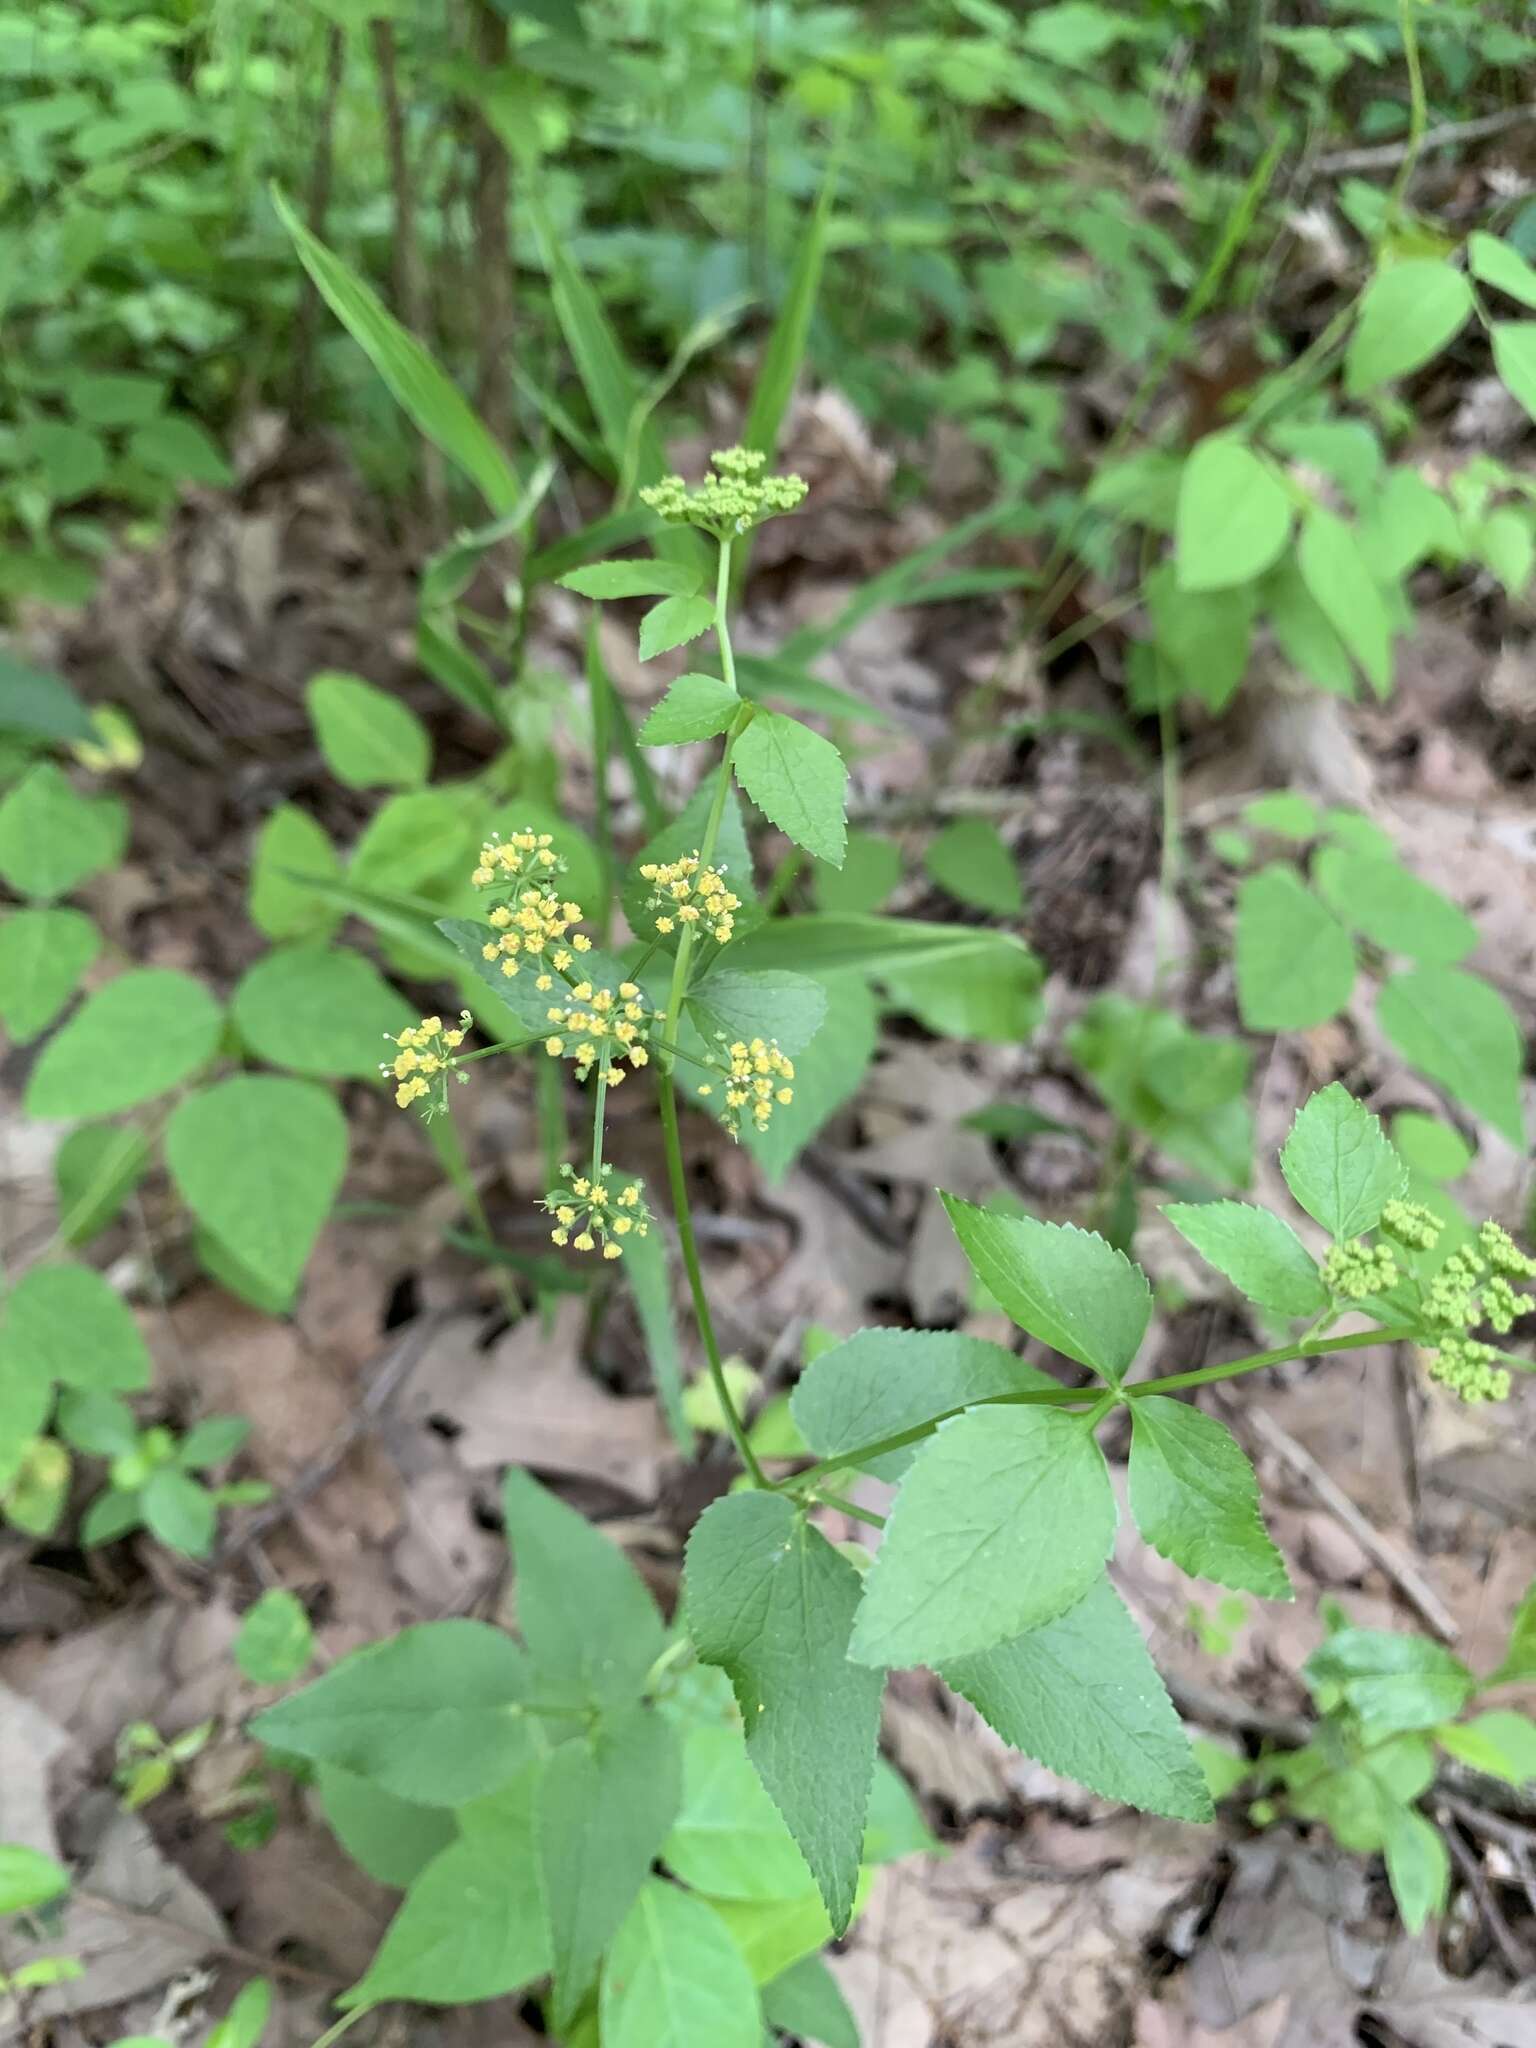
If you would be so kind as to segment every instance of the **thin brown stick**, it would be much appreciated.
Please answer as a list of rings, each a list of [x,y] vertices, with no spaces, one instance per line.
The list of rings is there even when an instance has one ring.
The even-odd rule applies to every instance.
[[[328,29],[325,84],[306,209],[307,225],[316,238],[324,239],[334,174],[334,137],[339,98],[345,67],[346,41],[343,29],[337,24]],[[301,295],[296,326],[290,408],[293,421],[302,425],[309,410],[315,346],[320,303],[317,289],[306,273]]]
[[[1536,104],[1528,104],[1463,121],[1443,123],[1427,130],[1418,145],[1420,152],[1490,138],[1536,120]],[[1389,168],[1401,164],[1410,154],[1411,144],[1406,140],[1392,143],[1318,155],[1312,167],[1315,173],[1326,176]]]
[[[1532,1975],[1533,1958],[1510,1927],[1494,1894],[1480,1860],[1463,1838],[1450,1811],[1443,1803],[1437,1803],[1435,1816],[1446,1844],[1506,1965],[1518,1981]]]

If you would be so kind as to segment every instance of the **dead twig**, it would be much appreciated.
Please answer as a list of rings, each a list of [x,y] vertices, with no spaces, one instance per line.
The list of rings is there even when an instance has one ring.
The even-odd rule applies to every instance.
[[[1497,136],[1536,119],[1536,104],[1529,104],[1458,122],[1446,122],[1427,129],[1417,147],[1424,152]],[[1390,168],[1402,163],[1415,145],[1405,141],[1322,154],[1315,159],[1313,173],[1326,176]]]
[[[1414,1565],[1372,1525],[1313,1456],[1262,1409],[1250,1411],[1253,1430],[1297,1476],[1304,1480],[1320,1501],[1394,1583],[1432,1631],[1447,1644],[1457,1642],[1462,1631],[1444,1603]]]
[[[1518,1981],[1532,1975],[1533,1959],[1509,1925],[1494,1894],[1480,1860],[1464,1840],[1448,1807],[1442,1802],[1437,1802],[1435,1816],[1452,1858],[1473,1896],[1480,1914],[1506,1965]]]

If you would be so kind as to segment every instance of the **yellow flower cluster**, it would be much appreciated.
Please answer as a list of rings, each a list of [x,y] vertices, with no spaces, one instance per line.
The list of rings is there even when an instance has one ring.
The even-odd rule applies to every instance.
[[[497,833],[483,846],[472,879],[476,887],[486,887],[531,875],[541,879],[560,868],[559,858],[553,850],[553,835],[522,830],[503,842]]]
[[[407,1027],[396,1037],[385,1033],[386,1040],[398,1048],[396,1056],[391,1063],[381,1064],[379,1072],[396,1080],[395,1101],[401,1109],[429,1097],[425,1114],[429,1117],[447,1109],[447,1080],[455,1065],[453,1055],[461,1045],[472,1020],[469,1010],[462,1011],[456,1027],[446,1028],[441,1017],[427,1017],[414,1027]],[[468,1079],[462,1072],[456,1076],[462,1082]]]
[[[775,1107],[791,1104],[794,1090],[786,1084],[794,1080],[794,1064],[780,1051],[776,1040],[753,1039],[749,1042],[738,1040],[726,1047],[727,1066],[722,1121],[736,1134],[748,1116],[757,1130],[767,1129]],[[706,1097],[713,1095],[713,1084],[704,1084],[697,1092]]]
[[[609,1261],[622,1257],[625,1238],[648,1236],[651,1218],[640,1181],[636,1178],[616,1186],[611,1165],[602,1164],[596,1176],[576,1175],[569,1165],[561,1167],[562,1185],[550,1191],[541,1205],[556,1221],[550,1237],[555,1246],[589,1252],[601,1244],[602,1256]]]
[[[560,898],[550,877],[564,866],[552,847],[552,835],[523,830],[504,841],[495,838],[483,845],[472,880],[477,887],[513,891],[511,899],[491,910],[487,920],[499,936],[481,949],[486,962],[499,962],[502,975],[515,978],[525,963],[533,966],[540,991],[554,986],[550,970],[563,973],[572,965],[575,955],[591,950],[591,939],[579,932],[566,936],[582,915],[579,904]]]
[[[543,1048],[552,1057],[569,1056],[575,1061],[578,1080],[584,1081],[607,1049],[611,1060],[626,1058],[636,1070],[648,1064],[649,1056],[643,1037],[647,1014],[639,985],[622,981],[615,990],[582,981],[570,989],[570,1002],[551,1004],[546,1017],[552,1028]],[[625,1077],[623,1068],[610,1064],[609,1085],[616,1085]]]
[[[739,447],[713,452],[710,469],[698,485],[690,487],[680,475],[669,475],[639,493],[641,500],[669,522],[696,524],[723,539],[746,531],[770,517],[793,511],[805,497],[808,487],[798,475],[764,475],[765,454]]]
[[[696,853],[667,864],[647,863],[640,868],[640,876],[653,886],[647,906],[656,911],[656,932],[666,937],[676,929],[698,927],[722,945],[729,943],[734,931],[734,913],[741,908],[741,900],[727,888],[723,870],[702,865]]]

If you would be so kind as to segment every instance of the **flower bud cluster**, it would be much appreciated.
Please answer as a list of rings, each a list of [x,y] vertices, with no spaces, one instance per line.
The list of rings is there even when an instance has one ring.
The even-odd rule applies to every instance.
[[[583,933],[570,931],[583,915],[578,903],[561,899],[552,879],[565,865],[553,851],[552,835],[523,830],[504,841],[494,838],[483,846],[472,879],[476,887],[504,893],[508,898],[488,912],[488,922],[498,936],[484,945],[481,956],[489,963],[499,962],[502,976],[515,978],[526,964],[534,970],[536,987],[542,991],[553,986],[551,971],[565,973],[579,953],[591,950],[591,940]]]
[[[561,1184],[543,1197],[542,1208],[556,1219],[550,1238],[555,1245],[589,1253],[600,1245],[603,1258],[612,1261],[622,1257],[626,1238],[647,1236],[652,1218],[639,1179],[616,1182],[611,1164],[603,1163],[595,1176],[577,1175],[569,1164],[561,1168]]]
[[[1438,1243],[1443,1230],[1442,1220],[1424,1205],[1403,1200],[1394,1200],[1385,1204],[1379,1226],[1385,1234],[1407,1249],[1431,1252]]]
[[[395,1102],[402,1109],[421,1099],[426,1101],[425,1113],[429,1118],[447,1109],[447,1080],[456,1067],[453,1055],[461,1045],[473,1018],[467,1010],[461,1013],[456,1027],[445,1028],[442,1018],[433,1015],[395,1036],[385,1033],[386,1041],[398,1047],[394,1061],[380,1064],[380,1073],[396,1079]],[[469,1077],[459,1072],[455,1077],[462,1083]]]
[[[679,929],[699,928],[724,946],[734,934],[734,913],[741,908],[741,900],[725,885],[724,870],[701,864],[697,852],[670,863],[646,863],[640,867],[640,876],[652,886],[647,906],[656,912],[655,928],[664,937]]]
[[[696,525],[724,539],[744,533],[771,517],[794,511],[805,497],[808,487],[798,475],[764,475],[766,458],[763,452],[736,447],[712,453],[712,466],[700,483],[690,487],[680,475],[669,475],[639,493],[642,501],[668,522]]]
[[[1349,1300],[1361,1300],[1389,1291],[1400,1277],[1396,1259],[1390,1245],[1370,1246],[1363,1240],[1333,1245],[1324,1258],[1322,1272],[1325,1283],[1336,1296]]]

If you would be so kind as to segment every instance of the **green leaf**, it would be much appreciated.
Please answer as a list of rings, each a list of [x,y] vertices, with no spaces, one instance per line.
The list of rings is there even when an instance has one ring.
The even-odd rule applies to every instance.
[[[169,1548],[197,1559],[210,1554],[217,1525],[217,1508],[212,1496],[203,1486],[173,1465],[162,1466],[152,1473],[140,1494],[140,1507],[144,1522],[156,1539]]]
[[[239,982],[231,1002],[231,1016],[250,1051],[269,1064],[312,1076],[376,1079],[381,1062],[394,1055],[384,1040],[415,1020],[415,1013],[367,959],[345,947],[311,944],[279,948],[255,963]]]
[[[1446,1752],[1476,1770],[1522,1788],[1536,1779],[1536,1724],[1525,1714],[1498,1709],[1486,1711],[1467,1723],[1445,1727],[1436,1731],[1437,1740]]]
[[[265,820],[254,849],[249,882],[249,910],[252,922],[266,935],[275,939],[329,936],[342,921],[342,914],[336,906],[305,886],[303,876],[313,875],[324,881],[337,881],[341,872],[340,859],[322,827],[307,814],[293,805],[280,805]]]
[[[777,1107],[767,1131],[745,1130],[741,1141],[771,1180],[778,1181],[839,1108],[855,1096],[873,1060],[878,1041],[877,1005],[863,982],[848,974],[831,974],[821,984],[827,1000],[826,1019],[817,1035],[815,1057],[797,1068],[792,1104]]]
[[[941,1673],[946,1683],[968,1700],[1005,1741],[1057,1772],[1109,1798],[1177,1818],[1206,1821],[1213,1813],[1204,1778],[1140,1633],[1106,1577],[1098,1577],[1078,1602],[1060,1617],[990,1651],[945,1663]]]
[[[1338,1240],[1354,1238],[1376,1227],[1386,1203],[1403,1195],[1407,1182],[1406,1169],[1384,1134],[1378,1120],[1337,1081],[1309,1099],[1300,1110],[1280,1156],[1282,1175],[1299,1206]]]
[[[1374,857],[1337,844],[1321,848],[1311,870],[1318,893],[1342,922],[1382,948],[1433,965],[1450,966],[1473,950],[1479,940],[1476,925],[1440,891],[1422,882],[1391,859]]]
[[[1518,300],[1527,307],[1536,308],[1536,271],[1520,252],[1508,243],[1479,230],[1472,234],[1467,245],[1469,269],[1475,277]]]
[[[243,1447],[250,1435],[250,1424],[245,1418],[236,1416],[210,1416],[199,1421],[188,1431],[177,1449],[175,1462],[184,1471],[208,1470],[228,1461]]]
[[[573,1509],[538,1484],[528,1473],[514,1467],[505,1478],[503,1500],[506,1527],[515,1562],[518,1627],[535,1663],[541,1700],[559,1705],[604,1707],[638,1698],[646,1674],[665,1646],[665,1629],[650,1592],[621,1549]]]
[[[819,1457],[839,1457],[972,1405],[1022,1391],[1045,1390],[1060,1384],[1001,1346],[957,1332],[874,1328],[862,1331],[818,1355],[803,1372],[790,1399],[793,1416],[807,1444]],[[912,1461],[915,1451],[910,1446],[865,1462],[862,1468],[883,1479],[898,1479]]]
[[[79,418],[94,426],[120,427],[143,424],[161,412],[168,388],[162,379],[135,374],[109,374],[87,373],[72,379],[69,389],[70,406]]]
[[[742,445],[772,459],[806,351],[828,243],[838,166],[834,163],[826,172],[813,209],[796,236],[794,262],[774,326],[764,350],[742,434]]]
[[[1447,264],[1430,260],[1398,261],[1377,272],[1362,295],[1345,362],[1345,389],[1353,397],[1412,372],[1441,352],[1460,330],[1473,311],[1473,296],[1464,274]]]
[[[1330,1635],[1305,1663],[1302,1675],[1324,1713],[1343,1705],[1359,1718],[1366,1741],[1373,1742],[1392,1734],[1433,1727],[1458,1715],[1475,1689],[1475,1680],[1460,1659],[1440,1644],[1426,1637],[1347,1627]]]
[[[639,636],[639,659],[647,661],[695,639],[711,629],[715,622],[715,607],[712,597],[696,596],[666,596],[646,614],[641,622]]]
[[[34,1910],[62,1896],[70,1889],[70,1874],[52,1858],[33,1848],[20,1844],[0,1843],[0,1915]]]
[[[1171,673],[1178,690],[1194,693],[1212,712],[1223,709],[1240,686],[1248,669],[1259,586],[1249,581],[1214,590],[1181,589],[1172,563],[1160,566],[1146,580],[1144,591],[1157,654]]]
[[[1305,1030],[1337,1014],[1348,1000],[1356,975],[1356,958],[1349,936],[1334,916],[1288,866],[1272,864],[1243,879],[1237,891],[1235,966],[1239,1010],[1245,1027],[1255,1031]]]
[[[1450,503],[1415,471],[1405,466],[1391,470],[1378,497],[1362,519],[1361,543],[1372,571],[1384,579],[1401,577],[1433,555],[1458,561],[1464,554],[1457,517]]]
[[[1291,505],[1284,489],[1266,465],[1244,443],[1228,435],[1212,435],[1199,442],[1184,465],[1179,488],[1175,534],[1178,584],[1183,590],[1204,591],[1252,581],[1270,567],[1281,555],[1291,531]]]
[[[817,907],[823,911],[865,914],[879,910],[896,887],[902,875],[902,852],[893,840],[878,834],[853,830],[847,834],[844,862],[840,869],[818,861],[812,874],[812,887]]]
[[[853,1911],[884,1677],[849,1662],[850,1635],[860,1594],[860,1574],[783,1496],[758,1491],[730,1494],[707,1510],[689,1538],[683,1594],[689,1630],[702,1661],[721,1667],[730,1678],[745,1728],[748,1754],[810,1868],[836,1933],[845,1930]]]
[[[671,745],[701,740],[725,731],[741,706],[741,699],[725,682],[712,676],[688,673],[677,678],[640,728],[638,742],[645,746]]]
[[[113,1220],[148,1170],[151,1149],[144,1134],[132,1126],[92,1124],[77,1128],[64,1139],[54,1161],[61,1237],[72,1246],[87,1242]]]
[[[516,470],[422,344],[390,314],[373,290],[305,227],[280,191],[273,187],[272,198],[278,217],[293,239],[300,258],[324,300],[371,361],[390,392],[419,430],[476,485],[494,513],[507,513],[519,499],[522,484]]]
[[[626,1242],[623,1270],[640,1323],[645,1355],[650,1367],[656,1393],[676,1445],[686,1459],[693,1457],[697,1438],[684,1410],[683,1366],[677,1316],[674,1309],[667,1239],[662,1231],[650,1231],[645,1237],[631,1236]]]
[[[1298,569],[1309,593],[1378,694],[1386,695],[1392,680],[1391,626],[1388,611],[1354,529],[1328,509],[1316,504],[1304,516],[1297,551]]]
[[[1392,1143],[1412,1173],[1424,1176],[1430,1181],[1443,1183],[1455,1180],[1466,1171],[1475,1155],[1474,1149],[1454,1126],[1437,1118],[1414,1111],[1401,1111],[1393,1117],[1391,1129]]]
[[[216,1051],[221,1027],[220,1009],[201,983],[171,969],[133,969],[96,991],[45,1047],[34,1069],[24,1098],[27,1115],[47,1119],[80,1119],[107,1115],[159,1096],[203,1067]]]
[[[1532,418],[1536,420],[1536,322],[1505,322],[1493,324],[1490,329],[1495,367],[1503,383]]]
[[[271,1587],[245,1613],[234,1646],[234,1658],[243,1675],[258,1685],[284,1684],[298,1675],[310,1661],[313,1653],[313,1633],[307,1609],[294,1593],[283,1587]]]
[[[936,1034],[1016,1046],[1033,1035],[1042,1015],[1043,968],[1036,956],[1007,933],[964,927],[951,929],[968,932],[969,944],[885,970],[879,978],[893,1005],[912,1014]]]
[[[66,742],[91,739],[94,730],[91,715],[74,690],[61,678],[20,661],[8,652],[0,649],[0,734],[23,734],[35,739]]]
[[[439,787],[403,793],[389,798],[373,816],[353,851],[348,871],[349,880],[356,885],[410,892],[440,881],[464,881],[472,869],[482,834],[483,819],[478,805],[463,792]]]
[[[520,1706],[528,1690],[528,1660],[523,1650],[502,1632],[476,1620],[449,1619],[415,1626],[350,1654],[302,1692],[254,1717],[251,1733],[272,1748],[343,1768],[406,1801],[434,1807],[460,1806],[510,1782],[529,1756],[528,1721]]]
[[[0,1020],[16,1043],[24,1045],[46,1028],[65,1006],[100,950],[100,936],[93,922],[81,912],[66,908],[17,910],[0,922]]]
[[[1507,1003],[1490,984],[1457,968],[1413,969],[1390,978],[1377,993],[1377,1018],[1387,1037],[1409,1061],[1522,1149],[1527,1141],[1520,1092],[1524,1050],[1519,1026]]]
[[[1129,1472],[1131,1508],[1141,1534],[1150,1545],[1188,1574],[1271,1599],[1293,1597],[1285,1566],[1262,1522],[1257,1482],[1249,1461],[1224,1425],[1190,1405],[1165,1396],[1149,1395],[1131,1402],[1133,1432]]]
[[[647,1879],[614,1939],[603,1966],[600,2006],[603,2048],[751,2048],[762,2048],[763,2016],[751,1972],[720,1916],[704,1901],[659,1880]]]
[[[217,487],[228,486],[236,480],[234,470],[212,437],[198,421],[182,415],[170,415],[146,421],[130,434],[127,446],[128,459],[153,475],[163,476],[176,482],[189,481]]]
[[[1062,1614],[1078,1601],[1101,1573],[1112,1543],[1118,1514],[1102,1452],[1081,1418],[1048,1406],[975,1409],[942,1424],[905,1477],[865,1585],[850,1652],[858,1662],[889,1665],[937,1664],[994,1646]]]
[[[411,710],[395,696],[355,676],[329,671],[316,675],[307,686],[306,703],[324,758],[333,775],[350,789],[409,788],[425,783],[430,770],[431,744],[426,728]]]
[[[957,901],[1000,916],[1016,916],[1023,910],[1023,898],[1015,862],[994,825],[982,818],[958,818],[937,835],[928,845],[923,861],[931,877]]]
[[[1289,1318],[1312,1317],[1326,1309],[1330,1298],[1312,1257],[1290,1226],[1270,1211],[1234,1200],[1197,1204],[1171,1204],[1163,1210],[1168,1219],[1210,1264],[1227,1276],[1249,1300],[1277,1315]]]
[[[748,1757],[742,1733],[737,1727],[701,1724],[688,1729],[683,1748],[682,1805],[661,1853],[673,1874],[696,1891],[718,1897],[742,1899],[780,1899],[798,1896],[813,1879],[786,1823]]]
[[[1490,1686],[1536,1678],[1536,1579],[1532,1579],[1514,1615],[1505,1656],[1496,1670],[1485,1683]]]
[[[819,1956],[808,1956],[762,1987],[763,2015],[772,2027],[806,2041],[823,2044],[823,2048],[860,2048],[859,2027],[833,1975]]]
[[[841,755],[828,739],[782,714],[760,710],[736,741],[731,759],[739,785],[766,817],[795,843],[834,866],[842,865],[846,841],[845,816],[847,771]]]
[[[693,596],[700,590],[701,577],[691,566],[673,561],[650,559],[602,561],[573,569],[557,579],[560,585],[592,600],[611,600],[649,596]]]
[[[1102,1238],[1077,1228],[993,1213],[946,1194],[941,1197],[968,1262],[1007,1315],[1021,1328],[1055,1350],[1088,1367],[1112,1384],[1118,1384],[1135,1358],[1151,1316],[1151,1293],[1144,1273]]]
[[[46,902],[76,889],[87,877],[121,860],[127,836],[127,813],[116,798],[87,799],[78,794],[54,762],[39,762],[0,802],[0,877],[17,895]]]
[[[272,1987],[269,1981],[258,1978],[249,1980],[235,1996],[226,2015],[214,2024],[206,2038],[203,2048],[257,2048],[269,2019],[272,2003]]]
[[[1354,671],[1347,647],[1304,581],[1294,556],[1289,554],[1265,582],[1263,594],[1264,607],[1281,652],[1299,673],[1321,688],[1337,695],[1350,696],[1354,687]]]
[[[150,1385],[152,1361],[132,1313],[103,1278],[87,1266],[63,1263],[32,1266],[6,1295],[0,1325],[0,1377],[40,1380],[97,1392],[136,1392]]]
[[[330,1094],[306,1082],[278,1077],[241,1075],[184,1098],[172,1116],[165,1135],[165,1157],[176,1188],[198,1221],[264,1285],[285,1299],[292,1296],[340,1184],[347,1160],[347,1129],[341,1112]]]
[[[315,1783],[327,1823],[350,1858],[379,1883],[401,1890],[409,1886],[426,1866],[457,1837],[455,1816],[444,1808],[423,1806],[399,1798],[378,1784],[328,1762],[315,1765]]]
[[[688,995],[688,1007],[706,1041],[722,1035],[729,1041],[759,1037],[777,1040],[783,1052],[798,1056],[818,1036],[827,1013],[828,999],[824,985],[807,977],[779,970],[740,971],[718,966]]]
[[[59,1403],[56,1421],[57,1433],[74,1449],[98,1456],[113,1458],[135,1451],[139,1434],[136,1419],[128,1405],[116,1395],[91,1391],[71,1391],[63,1395]]]
[[[1383,1801],[1384,1851],[1389,1882],[1405,1928],[1410,1935],[1418,1935],[1430,1917],[1443,1911],[1448,1893],[1450,1873],[1449,1854],[1437,1829],[1415,1809]]]
[[[538,1854],[552,1935],[553,2007],[557,2029],[565,2029],[594,1982],[603,1953],[628,1914],[676,1816],[681,1796],[680,1753],[675,1729],[653,1711],[638,1707],[604,1721],[588,1735],[561,1745],[548,1761],[538,1810]]]
[[[400,1998],[433,2005],[454,2005],[499,1997],[518,1990],[545,1974],[551,1963],[550,1934],[543,1914],[535,1849],[537,1766],[530,1766],[496,1803],[497,1821],[442,1849],[415,1877],[364,1978],[341,2002],[352,2008]]]
[[[824,1948],[834,1935],[825,1906],[817,1891],[809,1889],[797,1899],[777,1901],[709,1901],[721,1917],[746,1960],[754,1980],[761,1986],[776,1978],[799,1960]],[[868,1875],[862,1880],[855,1911],[863,1907],[868,1892]]]

